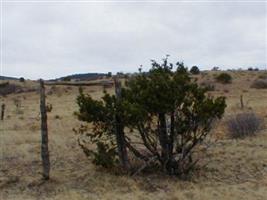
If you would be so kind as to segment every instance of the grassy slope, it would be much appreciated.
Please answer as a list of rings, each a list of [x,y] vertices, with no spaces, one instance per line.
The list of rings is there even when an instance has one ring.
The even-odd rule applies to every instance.
[[[47,102],[53,104],[53,110],[48,115],[51,160],[52,164],[51,175],[52,179],[44,184],[40,179],[41,166],[40,157],[40,135],[39,126],[40,122],[38,117],[39,109],[39,97],[37,93],[26,93],[10,95],[0,100],[6,102],[6,120],[0,123],[0,139],[1,143],[0,168],[0,199],[22,199],[26,200],[37,199],[159,199],[260,199],[266,199],[267,195],[267,131],[262,131],[257,137],[240,140],[232,140],[227,138],[223,122],[214,130],[214,137],[219,140],[206,152],[207,156],[202,163],[210,162],[207,166],[196,171],[190,180],[184,181],[162,175],[156,175],[138,176],[134,178],[107,173],[91,164],[77,145],[76,138],[72,129],[80,124],[72,114],[77,108],[75,100],[78,93],[78,87],[56,86],[51,95],[47,95]],[[243,94],[245,104],[267,119],[267,90],[258,90],[248,88],[252,81],[257,78],[258,74],[254,72],[247,73],[246,72],[233,73],[234,80],[232,84],[226,85],[217,84],[216,91],[212,92],[213,95],[226,95],[228,105],[225,117],[239,111],[239,96]],[[102,88],[96,86],[86,87],[86,91],[97,98],[101,96]],[[22,99],[22,106],[20,114],[16,114],[14,103],[15,98]],[[213,80],[213,72],[199,79]],[[47,86],[47,91],[51,91],[51,86]],[[57,114],[61,119],[54,119]],[[30,86],[37,83],[26,83]]]

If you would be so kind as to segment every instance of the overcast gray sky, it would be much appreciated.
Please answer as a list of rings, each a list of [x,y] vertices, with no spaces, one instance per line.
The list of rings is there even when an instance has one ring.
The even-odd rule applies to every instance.
[[[41,78],[53,78],[70,74],[78,73],[118,71],[129,72],[137,71],[139,66],[143,65],[144,70],[150,66],[150,58],[159,60],[167,54],[171,54],[170,61],[183,61],[188,66],[196,65],[203,69],[209,69],[215,66],[227,69],[232,68],[255,66],[266,67],[267,42],[266,38],[267,16],[266,2],[244,2],[236,3],[224,1],[219,3],[211,2],[154,2],[150,1],[140,2],[97,2],[77,2],[73,1],[69,3],[59,2],[55,3],[43,2],[22,2],[9,0],[3,2],[2,25],[3,75],[30,78],[34,79]]]

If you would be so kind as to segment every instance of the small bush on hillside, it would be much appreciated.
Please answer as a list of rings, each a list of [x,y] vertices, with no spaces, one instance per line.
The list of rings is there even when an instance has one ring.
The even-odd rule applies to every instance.
[[[93,151],[90,153],[94,154],[94,158],[93,163],[97,165],[100,165],[106,168],[113,167],[118,161],[117,157],[116,148],[111,148],[106,144],[102,142],[97,142],[97,153]]]
[[[1,83],[0,84],[0,88],[1,88],[5,87],[9,85],[9,82],[3,82]]]
[[[107,75],[108,78],[111,78],[112,76],[112,72],[108,72]]]
[[[205,82],[201,82],[200,85],[208,91],[215,91],[216,87],[215,86],[212,82],[208,81],[203,81]]]
[[[198,67],[197,66],[193,66],[190,70],[190,73],[196,75],[200,73],[200,71]]]
[[[47,91],[47,95],[52,95],[58,91],[58,88],[54,85]]]
[[[214,67],[210,70],[215,71],[219,71],[220,70],[219,67],[215,67],[217,66]]]
[[[262,73],[264,74],[261,74],[257,77],[260,79],[267,79],[267,73]]]
[[[22,76],[19,80],[19,82],[25,82],[25,80]]]
[[[215,77],[215,79],[216,81],[223,84],[227,84],[232,82],[232,76],[227,73],[222,73],[218,75]]]
[[[262,89],[267,89],[267,80],[261,79],[257,79],[259,80],[256,80],[252,83],[251,88]]]
[[[54,118],[56,119],[60,119],[62,118],[58,115],[55,115]]]
[[[7,82],[3,82],[5,83],[0,83],[0,95],[3,95],[4,96],[9,94],[27,92],[34,92],[38,90],[35,88],[23,88],[22,86],[15,84]]]
[[[254,136],[258,131],[262,129],[263,123],[263,119],[252,112],[246,112],[244,113],[240,113],[233,116],[228,119],[226,123],[230,137],[235,138],[243,138],[247,136]]]
[[[16,108],[16,113],[18,114],[22,114],[20,113],[24,111],[21,110],[22,104],[22,100],[19,98],[13,98],[13,102]]]
[[[24,113],[24,111],[22,110],[18,110],[17,109],[16,114],[21,115],[25,114]]]
[[[15,93],[21,90],[21,86],[15,85],[16,84],[11,84],[8,82],[3,82],[5,83],[1,83],[0,86],[0,95],[4,95],[3,96],[10,94]]]
[[[201,78],[203,78],[207,76],[209,74],[206,72],[201,72],[200,75],[201,73]]]
[[[48,103],[46,106],[46,111],[48,112],[52,112],[53,106],[51,103]]]
[[[67,82],[71,81],[71,78],[69,77],[65,77],[61,80]]]
[[[248,71],[259,71],[259,69],[258,68],[254,68],[250,67],[249,66]]]

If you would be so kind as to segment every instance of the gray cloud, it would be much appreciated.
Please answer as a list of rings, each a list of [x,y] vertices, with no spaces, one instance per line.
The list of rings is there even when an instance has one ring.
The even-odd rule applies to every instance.
[[[185,3],[169,2],[153,3],[149,1],[145,3],[51,3],[20,3],[4,2],[3,13],[3,68],[4,75],[15,76],[23,76],[29,78],[51,78],[73,73],[120,71],[131,72],[136,71],[141,63],[146,70],[150,59],[160,59],[166,54],[170,54],[172,61],[183,60],[188,66],[197,65],[204,69],[219,66],[226,68],[256,66],[266,66],[266,3],[233,3],[229,2],[221,3]]]

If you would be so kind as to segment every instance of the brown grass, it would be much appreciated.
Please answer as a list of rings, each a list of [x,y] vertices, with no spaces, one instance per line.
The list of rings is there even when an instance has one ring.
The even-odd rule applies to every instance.
[[[182,199],[203,199],[207,200],[220,199],[246,199],[250,200],[257,199],[266,199],[267,195],[267,131],[265,130],[255,137],[242,140],[230,140],[225,133],[224,118],[213,131],[212,141],[217,140],[209,149],[204,149],[206,156],[198,165],[203,167],[198,169],[186,180],[180,180],[160,174],[156,175],[151,174],[147,175],[141,174],[134,178],[123,175],[112,174],[94,166],[85,156],[77,144],[75,135],[71,129],[79,126],[80,122],[76,120],[73,113],[78,108],[74,101],[78,93],[78,87],[72,86],[56,86],[56,89],[50,89],[54,86],[47,86],[47,91],[53,90],[51,94],[47,96],[47,101],[53,105],[53,110],[48,114],[49,136],[50,142],[49,146],[52,166],[51,173],[51,180],[45,183],[41,179],[40,143],[39,98],[38,94],[34,92],[9,95],[5,97],[0,97],[0,102],[6,104],[6,119],[0,122],[0,139],[1,143],[0,166],[0,199],[6,200],[17,199],[31,200],[36,199],[73,199],[77,200],[88,199],[165,199],[169,200]],[[234,81],[228,85],[216,84],[216,91],[208,92],[212,95],[225,95],[227,99],[227,107],[225,117],[240,111],[239,97],[242,93],[246,109],[252,108],[256,113],[264,117],[266,124],[267,110],[267,91],[250,88],[251,82],[259,76],[256,72],[230,72]],[[84,86],[85,91],[90,93],[96,98],[100,98],[102,94],[102,86]],[[17,114],[13,99],[21,99],[21,106],[22,114]],[[205,76],[198,75],[198,81],[202,82],[213,76],[214,72],[210,72]],[[25,87],[36,87],[37,83],[27,82]],[[56,114],[61,117],[55,119]]]

